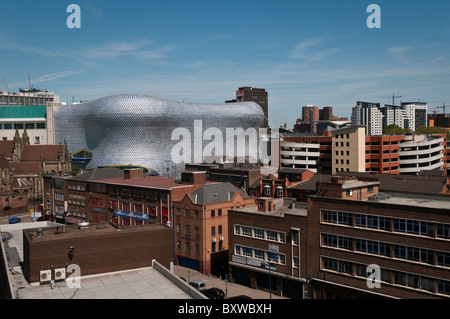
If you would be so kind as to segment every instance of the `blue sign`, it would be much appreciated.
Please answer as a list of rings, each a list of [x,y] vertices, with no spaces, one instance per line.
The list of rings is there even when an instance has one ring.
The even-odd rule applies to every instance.
[[[135,219],[148,221],[149,219],[149,215],[132,212],[125,211],[119,210],[114,210],[114,215],[116,216],[120,216],[128,218],[133,218]]]

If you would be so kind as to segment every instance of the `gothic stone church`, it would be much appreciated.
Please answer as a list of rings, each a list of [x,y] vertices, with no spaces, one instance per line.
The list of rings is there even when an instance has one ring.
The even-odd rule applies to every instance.
[[[41,203],[42,198],[43,175],[61,174],[67,172],[71,172],[71,162],[66,143],[63,145],[31,145],[25,128],[21,138],[17,129],[13,140],[6,140],[0,141],[0,216],[5,216],[9,214],[25,213],[36,204]]]

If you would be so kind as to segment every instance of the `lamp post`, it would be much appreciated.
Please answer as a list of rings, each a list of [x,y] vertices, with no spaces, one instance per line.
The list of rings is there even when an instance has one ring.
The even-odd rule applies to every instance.
[[[305,295],[305,299],[309,299],[309,286],[308,269],[308,239],[307,226],[303,226],[299,229],[304,230],[306,230],[306,248],[305,252],[306,262],[306,286]]]

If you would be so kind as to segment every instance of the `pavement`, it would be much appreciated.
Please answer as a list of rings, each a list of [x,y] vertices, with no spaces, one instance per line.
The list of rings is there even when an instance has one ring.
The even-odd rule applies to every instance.
[[[174,273],[178,276],[184,278],[188,282],[195,280],[201,280],[205,282],[207,288],[218,288],[223,290],[226,295],[225,299],[236,296],[243,295],[249,296],[253,299],[288,299],[290,298],[283,297],[267,291],[252,288],[235,283],[227,282],[224,280],[210,275],[206,275],[195,270],[175,265],[174,268]]]

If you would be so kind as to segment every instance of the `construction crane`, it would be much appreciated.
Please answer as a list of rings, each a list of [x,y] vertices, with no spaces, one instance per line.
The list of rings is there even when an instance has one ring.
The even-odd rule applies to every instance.
[[[442,107],[443,111],[443,113],[445,116],[446,112],[445,113],[446,106],[444,102],[443,105],[444,106],[439,106],[435,108],[437,109],[441,109]]]
[[[10,93],[7,83],[5,79],[3,79],[8,93],[9,95]]]
[[[398,98],[402,98],[402,96],[395,96],[395,92],[392,96],[380,97],[383,98],[392,98],[392,104],[394,107],[395,103],[395,99]]]

